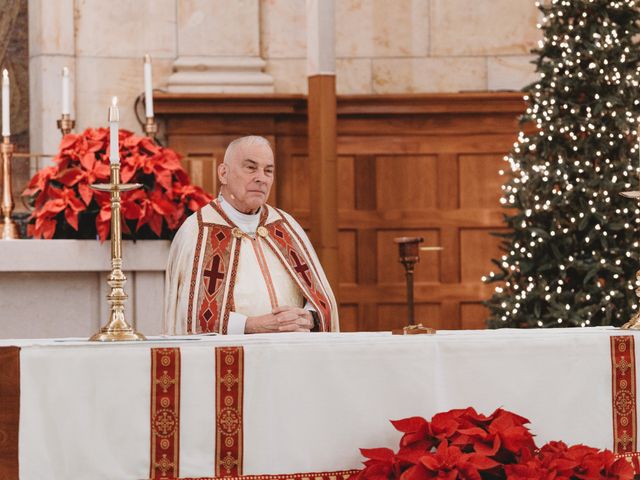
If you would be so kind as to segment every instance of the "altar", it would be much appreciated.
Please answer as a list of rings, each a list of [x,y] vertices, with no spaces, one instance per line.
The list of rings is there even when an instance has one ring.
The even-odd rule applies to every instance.
[[[388,421],[417,415],[427,418],[438,412],[471,406],[487,415],[500,406],[528,418],[538,445],[554,439],[632,454],[637,448],[635,333],[611,328],[469,331],[440,331],[435,335],[392,335],[388,333],[320,334],[280,334],[245,336],[156,337],[146,342],[96,344],[76,339],[0,340],[0,477],[21,479],[118,479],[277,476],[281,478],[344,478],[363,465],[359,448],[396,447],[401,436]]]
[[[3,242],[0,258],[0,307],[2,311],[2,327],[0,331],[0,338],[30,337],[35,338],[93,334],[107,321],[109,313],[107,299],[108,287],[106,280],[110,267],[109,242],[101,243],[96,240],[21,240]],[[129,296],[128,309],[128,319],[137,328],[149,334],[160,334],[164,292],[165,272],[170,242],[165,240],[123,241],[124,254],[126,259],[125,273],[128,279],[125,290]],[[51,305],[57,305],[67,298],[73,291],[73,301],[64,301],[64,313],[52,309]],[[27,307],[22,296],[26,291],[34,293],[34,301],[30,301]]]

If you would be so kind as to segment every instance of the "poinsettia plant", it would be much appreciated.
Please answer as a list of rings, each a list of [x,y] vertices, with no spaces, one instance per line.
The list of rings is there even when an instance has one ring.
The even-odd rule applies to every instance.
[[[477,413],[472,407],[436,414],[429,422],[421,417],[413,417],[391,422],[402,435],[397,453],[388,448],[360,449],[365,458],[365,468],[353,475],[349,480],[426,480],[430,479],[467,480],[499,479],[510,480],[586,480],[606,479],[629,480],[639,477],[636,466],[606,450],[600,450],[582,445],[568,447],[564,442],[549,442],[538,450],[531,433],[525,425],[529,423],[527,419],[503,409],[498,409],[489,416]]]
[[[34,175],[23,194],[28,197],[34,208],[29,220],[29,233],[35,238],[99,238],[102,242],[108,238],[110,231],[111,209],[109,193],[94,191],[89,186],[95,183],[109,183],[110,177],[109,154],[109,130],[104,128],[86,130],[80,134],[66,134],[61,142],[59,152],[54,159],[54,165],[42,169]],[[119,150],[121,162],[121,183],[141,183],[143,188],[121,194],[121,209],[123,217],[123,231],[125,238],[171,238],[188,215],[210,202],[213,198],[199,187],[192,185],[180,161],[180,157],[175,151],[158,145],[149,138],[137,136],[126,130],[119,130]]]

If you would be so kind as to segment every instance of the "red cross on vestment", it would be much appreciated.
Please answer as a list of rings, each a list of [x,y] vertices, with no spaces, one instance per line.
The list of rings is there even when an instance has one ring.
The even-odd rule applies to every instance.
[[[306,283],[310,288],[312,286],[310,278],[307,273],[309,269],[308,265],[302,262],[295,251],[291,250],[290,252],[291,256],[295,263],[294,269],[301,275]]]
[[[209,270],[204,270],[204,276],[208,278],[209,282],[207,290],[209,295],[213,295],[217,291],[218,287],[218,281],[221,281],[224,277],[224,273],[220,271],[221,257],[220,255],[216,254],[213,258],[212,264]]]

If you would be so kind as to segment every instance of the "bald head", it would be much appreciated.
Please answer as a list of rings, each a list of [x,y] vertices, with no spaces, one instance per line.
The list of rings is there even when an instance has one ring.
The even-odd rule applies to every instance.
[[[256,145],[260,145],[266,147],[270,150],[272,150],[270,142],[265,137],[254,135],[239,137],[231,142],[226,149],[224,157],[224,163],[228,165],[237,155],[237,153],[247,147],[250,147]]]
[[[218,174],[221,185],[221,195],[237,210],[244,213],[255,213],[267,200],[274,178],[274,158],[270,143],[266,138],[259,136],[245,136],[231,142],[226,150],[223,163],[218,166]]]

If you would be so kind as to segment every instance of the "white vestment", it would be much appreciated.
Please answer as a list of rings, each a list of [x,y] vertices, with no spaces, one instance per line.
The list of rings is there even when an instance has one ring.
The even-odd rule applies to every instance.
[[[220,197],[186,220],[177,233],[172,244],[166,274],[165,291],[164,330],[166,334],[216,333],[243,334],[247,316],[265,315],[277,306],[287,305],[307,308],[318,313],[320,331],[338,331],[338,319],[336,301],[315,252],[302,228],[290,215],[266,205],[255,215],[241,214]]]

